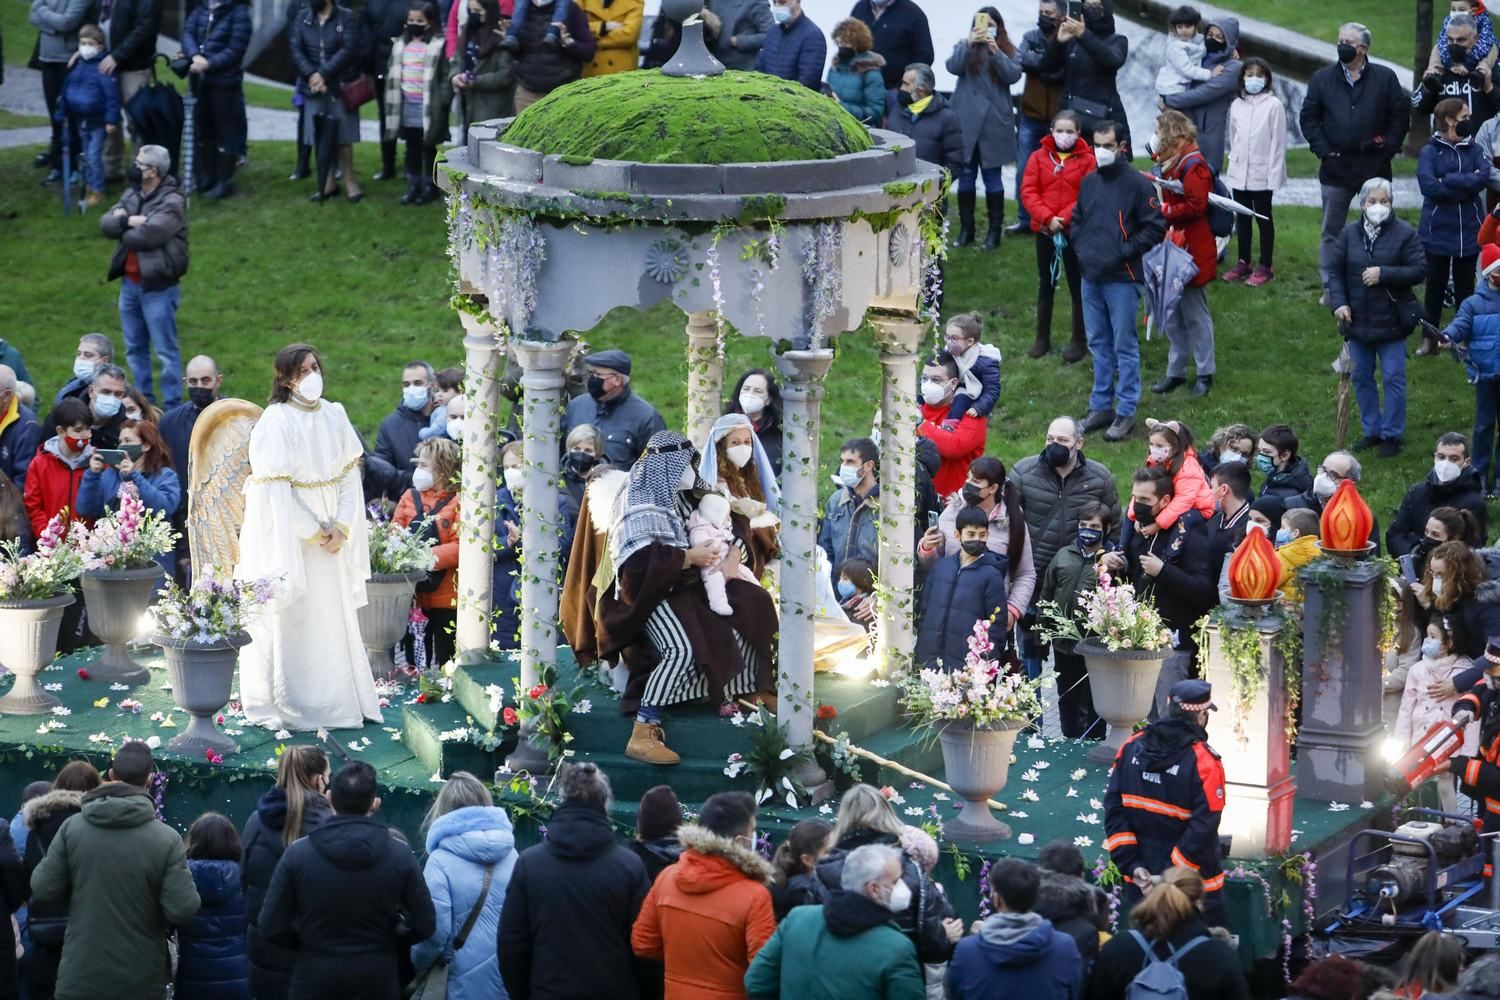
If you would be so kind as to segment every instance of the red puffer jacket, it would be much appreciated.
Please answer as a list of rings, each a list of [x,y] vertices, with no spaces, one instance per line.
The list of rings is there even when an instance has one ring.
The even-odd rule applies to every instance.
[[[1201,152],[1194,144],[1177,157],[1177,163],[1167,176],[1182,182],[1184,193],[1179,195],[1163,188],[1162,213],[1170,228],[1168,238],[1188,250],[1198,268],[1198,274],[1190,284],[1203,287],[1216,277],[1217,259],[1216,241],[1207,219],[1208,198],[1213,186],[1212,174]]]
[[[1061,218],[1066,228],[1070,222],[1082,179],[1097,168],[1092,148],[1080,135],[1072,151],[1065,155],[1058,154],[1052,134],[1042,136],[1038,149],[1028,160],[1021,182],[1021,201],[1030,217],[1033,232],[1043,233],[1051,217]]]
[[[57,452],[56,437],[43,443],[29,468],[25,483],[24,502],[34,535],[39,537],[53,516],[65,508],[69,509],[71,522],[81,520],[87,525],[92,525],[92,519],[81,519],[70,513],[76,511],[78,490],[84,475],[89,468],[86,460],[74,469],[61,459]]]

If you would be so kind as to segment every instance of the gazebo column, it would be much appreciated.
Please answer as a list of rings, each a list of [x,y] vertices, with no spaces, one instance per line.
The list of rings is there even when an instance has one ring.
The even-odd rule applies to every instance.
[[[835,356],[831,349],[785,351],[775,359],[783,380],[783,449],[779,643],[778,654],[778,721],[785,725],[789,746],[810,749],[813,741],[814,691],[814,621],[816,610],[815,580],[816,564],[812,554],[817,542],[820,405],[824,392],[823,381]],[[828,794],[826,774],[812,761],[796,777],[815,797]]]
[[[882,365],[880,495],[879,578],[884,599],[879,602],[877,664],[882,675],[894,675],[910,660],[914,647],[914,557],[916,490],[916,430],[921,416],[916,401],[916,359],[925,325],[917,319],[914,309],[871,313]]]
[[[522,688],[528,689],[539,683],[542,669],[556,663],[557,630],[560,588],[557,576],[561,522],[558,506],[559,457],[560,451],[559,429],[565,379],[564,371],[573,345],[570,339],[553,342],[524,341],[515,345],[516,355],[522,371],[525,486],[522,517],[522,554],[520,647]],[[517,749],[507,760],[508,770],[541,773],[549,768],[548,752],[533,741],[529,730],[523,729]]]
[[[718,328],[714,312],[689,312],[686,332],[688,343],[688,369],[686,434],[695,445],[701,447],[708,438],[714,422],[720,414],[723,386],[723,366],[718,354]]]
[[[459,312],[465,331],[465,392],[467,405],[461,467],[461,509],[465,512],[460,533],[457,590],[456,648],[461,661],[474,662],[489,658],[489,629],[493,608],[493,550],[496,482],[498,476],[499,378],[506,353],[502,326],[485,316]]]

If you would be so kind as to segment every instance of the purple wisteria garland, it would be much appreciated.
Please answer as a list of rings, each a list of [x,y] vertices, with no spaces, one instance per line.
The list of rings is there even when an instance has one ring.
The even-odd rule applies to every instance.
[[[824,324],[838,308],[842,295],[842,269],[843,225],[838,222],[819,222],[810,237],[805,237],[802,244],[802,277],[811,293],[811,313],[809,320],[812,350],[824,347]]]
[[[502,215],[498,220],[484,253],[484,281],[491,314],[518,335],[524,334],[537,307],[537,287],[540,270],[546,258],[546,244],[540,228],[530,217],[518,215]]]

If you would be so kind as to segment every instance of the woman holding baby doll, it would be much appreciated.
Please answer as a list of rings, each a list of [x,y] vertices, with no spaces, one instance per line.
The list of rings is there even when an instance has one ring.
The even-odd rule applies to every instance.
[[[769,456],[761,444],[750,418],[733,412],[720,417],[713,425],[698,467],[700,477],[730,501],[735,533],[742,540],[749,569],[759,578],[779,555],[780,491]]]

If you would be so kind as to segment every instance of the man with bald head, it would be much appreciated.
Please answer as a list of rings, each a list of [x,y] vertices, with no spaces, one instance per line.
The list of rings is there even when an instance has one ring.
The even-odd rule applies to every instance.
[[[1359,461],[1350,451],[1340,451],[1329,452],[1316,471],[1312,488],[1304,492],[1284,497],[1286,509],[1307,508],[1320,516],[1327,501],[1331,498],[1341,482],[1347,479],[1358,485],[1362,479],[1362,467]],[[1381,533],[1378,515],[1374,515],[1370,540],[1376,544],[1375,555],[1381,555]]]
[[[184,372],[187,399],[167,410],[160,421],[160,432],[171,455],[172,464],[182,486],[184,497],[173,517],[173,526],[179,533],[176,555],[178,582],[185,582],[188,575],[189,552],[187,543],[186,520],[189,483],[189,447],[192,433],[200,413],[219,398],[223,379],[214,360],[206,355],[197,355],[189,361]]]
[[[17,399],[17,374],[9,365],[0,364],[0,470],[13,481],[18,489],[24,490],[25,476],[41,440],[41,427],[34,413]]]

